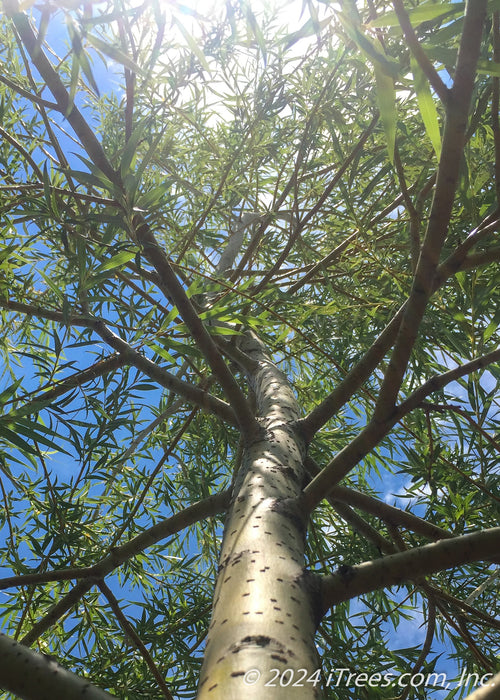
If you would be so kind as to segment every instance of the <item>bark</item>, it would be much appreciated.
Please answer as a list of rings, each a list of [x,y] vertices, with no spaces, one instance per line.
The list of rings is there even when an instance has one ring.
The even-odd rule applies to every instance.
[[[41,700],[45,698],[60,698],[66,700],[111,700],[114,696],[94,686],[87,680],[79,677],[65,669],[48,656],[34,652],[25,646],[1,633],[0,635],[0,673],[2,681],[2,688],[13,693],[24,700]]]
[[[298,406],[287,381],[269,359],[262,344],[254,335],[246,334],[240,348],[257,361],[257,369],[247,378],[255,394],[260,427],[246,444],[241,468],[235,480],[231,504],[225,524],[219,571],[214,597],[213,613],[200,680],[198,700],[262,699],[268,696],[278,700],[294,694],[304,700],[321,696],[319,684],[304,684],[300,687],[281,687],[278,680],[285,671],[296,680],[306,670],[309,677],[319,666],[314,640],[317,617],[314,602],[319,599],[316,577],[306,574],[304,568],[305,522],[299,499],[304,478],[305,441],[297,428]],[[278,681],[269,689],[265,686],[277,673]]]
[[[498,700],[500,697],[500,673],[498,673],[491,678],[489,673],[483,676],[484,681],[484,685],[481,686],[466,698],[465,700]]]

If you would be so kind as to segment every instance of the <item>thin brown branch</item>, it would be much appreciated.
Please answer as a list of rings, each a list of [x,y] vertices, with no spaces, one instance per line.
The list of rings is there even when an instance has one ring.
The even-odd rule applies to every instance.
[[[427,78],[430,84],[442,102],[446,105],[450,92],[427,56],[418,39],[402,0],[393,0],[393,5],[406,41],[421,69]]]
[[[200,319],[185,291],[174,272],[163,249],[159,246],[152,232],[144,219],[139,214],[134,217],[133,225],[138,242],[142,245],[146,257],[156,270],[161,281],[162,288],[178,309],[180,315],[188,327],[196,343],[203,353],[214,374],[221,385],[232,408],[240,429],[246,434],[252,433],[257,427],[256,421],[247,401],[228,366],[225,362],[217,346]]]
[[[116,174],[109,162],[93,130],[88,124],[76,106],[71,102],[66,88],[54,68],[41,48],[26,13],[20,11],[18,0],[4,0],[4,11],[12,20],[20,38],[29,55],[31,60],[56,100],[59,109],[66,117],[94,163],[111,182],[116,181]]]
[[[315,204],[296,224],[287,244],[275,263],[267,274],[256,287],[254,293],[257,294],[265,287],[276,272],[279,271],[300,233],[311,220],[315,216],[320,212],[323,205],[328,199],[349,166],[365,146],[366,142],[378,123],[380,114],[376,113],[368,126],[362,134],[354,147],[337,170],[335,174],[325,187],[321,195]]]
[[[337,413],[340,409],[361,387],[383,358],[394,342],[407,305],[408,300],[400,308],[385,328],[359,361],[329,395],[301,421],[301,426],[308,441],[312,439],[315,433]],[[437,291],[448,279],[461,270],[471,269],[495,261],[498,253],[497,249],[493,248],[483,253],[473,254],[468,254],[472,247],[485,237],[498,230],[500,223],[497,210],[490,215],[475,229],[466,238],[437,268],[433,283],[433,293]]]
[[[138,650],[146,663],[157,683],[164,697],[168,700],[174,700],[173,696],[170,691],[163,677],[150,654],[147,648],[121,609],[118,601],[109,587],[102,580],[97,583],[99,588],[107,600],[111,609],[127,637]]]
[[[187,382],[170,373],[132,348],[129,344],[109,329],[102,320],[96,320],[93,326],[95,331],[107,344],[126,358],[130,364],[141,370],[148,376],[156,381],[162,386],[182,396],[192,403],[234,425],[237,419],[230,405],[218,398],[211,395],[206,391]]]
[[[497,203],[500,205],[500,123],[499,119],[500,101],[500,78],[495,75],[492,79],[491,114],[491,121],[493,136],[495,159],[494,163],[495,183]],[[492,32],[493,38],[493,60],[498,63],[500,62],[500,14],[497,9],[493,14]]]
[[[401,322],[393,351],[380,390],[373,417],[375,421],[381,421],[392,412],[429,299],[433,292],[435,274],[450,222],[459,176],[475,74],[486,13],[487,0],[477,0],[466,5],[464,27],[457,60],[454,84],[450,91],[446,106],[446,117],[443,135],[442,153],[439,165],[435,194],[430,213],[428,225],[408,302]]]
[[[397,408],[397,414],[399,419],[420,405],[428,395],[437,391],[453,381],[466,375],[483,368],[500,360],[500,350],[496,350],[457,367],[444,373],[434,376],[417,389],[404,401]]]
[[[417,209],[413,204],[407,184],[399,150],[396,143],[394,155],[394,163],[399,183],[399,187],[403,196],[405,207],[409,217],[409,230],[411,262],[411,270],[414,274],[417,267],[420,250],[420,237],[421,217]]]
[[[425,409],[427,409],[441,413],[453,412],[461,416],[477,433],[482,435],[488,443],[489,442],[500,454],[500,442],[491,435],[461,407],[453,404],[441,404],[426,402],[424,403]]]
[[[383,502],[373,497],[351,488],[340,486],[336,486],[330,493],[331,498],[335,501],[339,500],[377,517],[394,526],[404,527],[411,531],[419,534],[434,541],[454,537],[451,533],[409,512]]]
[[[38,166],[33,159],[30,153],[18,142],[16,138],[7,132],[4,128],[0,126],[0,136],[12,145],[21,155],[27,162],[31,167],[34,173],[39,180],[43,182],[43,175]]]
[[[19,408],[15,410],[16,415],[25,415],[39,410],[60,396],[97,378],[122,366],[126,361],[125,357],[118,355],[113,355],[99,361],[87,368],[79,371],[62,380],[54,381],[38,390],[31,392],[27,395],[19,397],[15,400],[22,402],[28,398],[30,399]]]
[[[486,366],[500,359],[500,350],[496,350],[447,372],[434,376],[417,389],[404,401],[392,411],[391,415],[382,420],[372,419],[360,433],[330,461],[328,465],[305,487],[303,494],[303,506],[309,512],[323,499],[342,478],[386,436],[393,426],[411,411],[420,406],[428,395],[442,388],[447,384],[459,378]]]
[[[6,76],[0,74],[0,82],[4,84],[21,96],[29,100],[38,106],[42,106],[47,109],[53,109],[59,111],[59,107],[57,103],[47,101],[35,94],[25,89]]]
[[[405,582],[451,568],[462,566],[468,563],[494,558],[500,554],[500,527],[496,527],[444,540],[353,566],[343,566],[334,574],[324,577],[322,584],[323,596],[323,608],[326,610],[342,601],[348,600],[363,594]]]
[[[353,240],[355,240],[360,231],[356,230],[330,252],[319,261],[310,267],[303,276],[289,288],[289,293],[293,294],[310,281],[318,272],[327,271],[328,266],[330,265],[339,258]]]
[[[0,307],[19,312],[29,316],[36,316],[57,322],[65,325],[90,327],[111,347],[123,357],[122,364],[127,363],[135,367],[162,386],[174,392],[208,412],[218,416],[233,425],[236,423],[236,418],[229,404],[201,389],[177,377],[144,356],[108,328],[102,320],[90,316],[70,315],[67,319],[62,312],[43,308],[36,304],[28,304],[0,298]]]
[[[422,649],[413,667],[410,672],[412,678],[416,676],[416,675],[424,665],[427,657],[431,650],[436,627],[436,604],[430,595],[428,598],[428,614],[426,635]],[[412,690],[411,685],[407,685],[397,700],[406,700]]]
[[[22,640],[23,644],[29,646],[69,611],[98,581],[103,579],[122,564],[158,542],[203,519],[214,516],[226,510],[230,500],[229,490],[207,498],[188,507],[169,518],[156,524],[122,545],[113,548],[111,552],[92,567],[87,567],[79,570],[84,572],[82,579],[38,621]],[[64,571],[60,571],[10,577],[0,580],[0,590],[11,587],[44,583],[51,581],[80,578],[77,574],[78,569],[65,570],[68,576],[64,578]]]

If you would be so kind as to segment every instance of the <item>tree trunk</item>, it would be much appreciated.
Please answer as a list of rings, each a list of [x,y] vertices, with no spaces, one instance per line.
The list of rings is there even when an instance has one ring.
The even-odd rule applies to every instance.
[[[247,373],[250,386],[255,395],[259,425],[258,433],[245,445],[241,468],[235,479],[231,504],[225,524],[219,571],[214,597],[213,615],[208,637],[198,696],[199,700],[266,698],[268,694],[275,700],[291,696],[292,689],[305,699],[321,697],[319,665],[314,639],[317,616],[314,603],[319,599],[318,583],[314,576],[305,572],[304,550],[306,524],[299,499],[304,479],[305,442],[296,426],[299,415],[298,406],[287,380],[270,360],[263,345],[254,334],[246,334],[239,347],[254,360],[253,369]]]

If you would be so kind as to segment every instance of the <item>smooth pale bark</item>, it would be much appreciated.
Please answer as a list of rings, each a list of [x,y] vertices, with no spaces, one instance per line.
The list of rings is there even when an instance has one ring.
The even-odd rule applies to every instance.
[[[24,700],[40,700],[44,698],[49,698],[69,700],[111,700],[114,696],[94,686],[88,681],[72,673],[61,666],[48,656],[33,651],[16,641],[0,633],[0,673],[2,681],[2,688],[13,693]]]
[[[280,678],[286,670],[288,678],[298,679],[304,668],[310,677],[319,666],[314,639],[317,617],[314,604],[319,600],[317,579],[304,570],[305,522],[299,499],[304,477],[305,442],[295,427],[299,416],[298,407],[289,385],[279,370],[272,364],[259,340],[248,334],[241,343],[241,349],[257,361],[257,368],[248,379],[256,397],[260,428],[245,447],[242,465],[235,481],[231,506],[226,519],[218,579],[215,591],[213,613],[200,680],[198,700],[288,698],[291,694],[304,699],[321,697],[320,684],[305,683],[300,687],[280,687]],[[278,673],[277,679],[272,687],[264,686]]]
[[[492,677],[489,673],[482,676],[484,683],[464,700],[498,700],[500,697],[500,673],[499,673]]]

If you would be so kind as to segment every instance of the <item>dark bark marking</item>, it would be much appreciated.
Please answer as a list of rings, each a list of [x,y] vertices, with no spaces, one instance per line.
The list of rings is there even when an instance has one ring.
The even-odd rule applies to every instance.
[[[352,580],[355,576],[355,570],[350,565],[342,564],[337,570],[336,572],[340,577],[347,586]]]
[[[302,589],[306,592],[315,622],[316,626],[319,624],[323,616],[324,612],[322,601],[321,579],[319,576],[304,568],[300,576],[298,577],[297,582]]]
[[[270,637],[263,635],[248,635],[241,640],[241,644],[251,644],[255,643],[257,646],[264,647],[269,645],[272,641]]]
[[[278,661],[284,664],[286,664],[288,663],[288,659],[280,656],[276,654],[271,654],[271,659]]]

